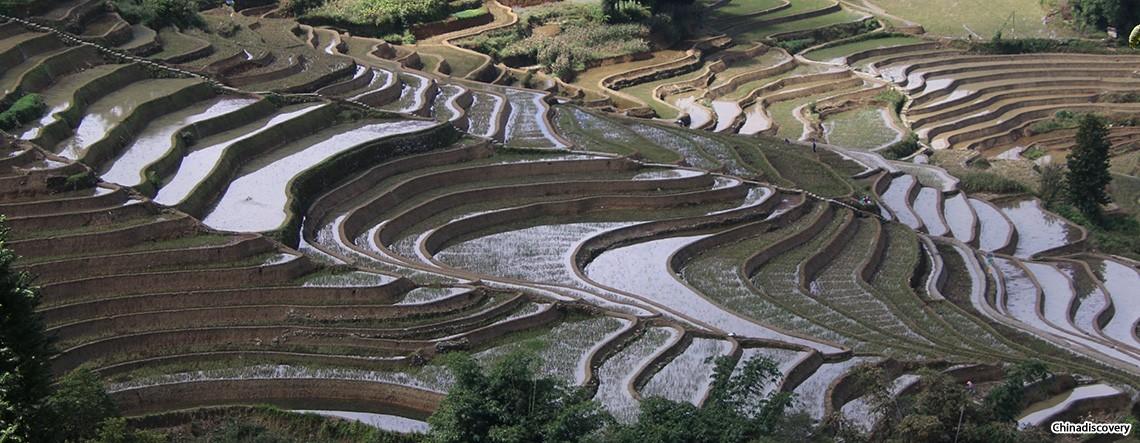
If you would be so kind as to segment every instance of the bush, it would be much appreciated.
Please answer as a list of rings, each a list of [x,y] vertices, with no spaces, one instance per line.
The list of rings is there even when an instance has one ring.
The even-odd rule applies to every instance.
[[[900,114],[906,101],[906,96],[900,91],[893,88],[889,88],[876,95],[875,100],[888,105],[896,114]]]
[[[1029,192],[1029,188],[1020,182],[1002,176],[997,174],[986,172],[966,172],[959,176],[960,181],[959,188],[968,193],[1016,194]]]
[[[132,23],[140,23],[152,28],[157,29],[168,26],[191,27],[201,27],[204,22],[198,13],[199,6],[198,2],[179,0],[113,0],[114,7],[124,19]]]
[[[809,37],[808,38],[788,40],[782,41],[778,43],[778,46],[793,54],[815,45],[817,41],[813,38]]]
[[[918,137],[915,133],[911,132],[903,139],[889,146],[882,151],[882,155],[886,158],[895,160],[907,157],[915,153],[920,149],[920,145],[918,142]]]
[[[479,8],[459,11],[452,14],[452,16],[458,19],[468,19],[483,16],[489,14],[488,8],[484,7]]]
[[[33,93],[25,95],[18,100],[7,110],[0,114],[0,129],[8,131],[18,128],[43,116],[47,109],[46,105],[40,95]]]
[[[324,23],[349,27],[361,27],[376,35],[402,32],[412,25],[442,19],[452,12],[449,3],[445,0],[328,0],[317,6],[310,5],[302,11],[302,20],[314,23]]]

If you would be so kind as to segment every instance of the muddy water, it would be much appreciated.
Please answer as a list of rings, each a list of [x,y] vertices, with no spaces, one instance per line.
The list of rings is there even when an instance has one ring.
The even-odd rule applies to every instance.
[[[976,218],[967,200],[965,193],[959,193],[944,200],[944,211],[943,213],[949,228],[955,238],[964,242],[969,242],[975,237],[974,230]]]
[[[75,130],[73,136],[61,142],[56,150],[61,156],[74,160],[79,159],[91,145],[105,137],[110,130],[124,120],[141,104],[173,93],[188,86],[201,81],[197,79],[150,79],[135,83],[123,89],[116,91],[97,101],[91,105]]]
[[[1089,264],[1093,271],[1102,281],[1111,298],[1115,312],[1109,323],[1102,328],[1105,335],[1128,346],[1140,350],[1140,339],[1137,339],[1135,330],[1140,316],[1140,288],[1140,274],[1134,269],[1112,260],[1090,259]]]
[[[914,210],[919,215],[927,229],[928,233],[937,236],[947,236],[950,230],[942,220],[938,202],[941,193],[936,189],[928,187],[923,187],[919,192],[914,203]]]
[[[739,131],[740,134],[753,135],[771,127],[772,121],[765,111],[763,106],[756,104],[745,109],[745,121]]]
[[[902,175],[892,180],[887,190],[883,193],[882,198],[883,202],[891,209],[900,222],[916,230],[919,226],[919,219],[916,214],[912,211],[908,203],[908,193],[912,185],[915,181],[915,177],[908,175]]]
[[[736,120],[736,119],[743,111],[737,102],[733,101],[728,101],[716,100],[711,103],[717,119],[717,124],[714,130],[718,132],[724,131],[730,128]]]
[[[348,411],[314,410],[293,410],[292,412],[303,414],[314,414],[328,417],[332,417],[359,422],[383,430],[401,433],[424,433],[428,431],[429,427],[428,422],[393,415]]]
[[[225,132],[199,141],[183,159],[176,173],[158,192],[154,200],[159,203],[172,206],[181,202],[206,176],[214,167],[226,149],[235,143],[258,134],[272,127],[317,109],[322,105],[307,104],[283,109],[278,114],[234,130]]]
[[[699,99],[693,96],[685,96],[675,99],[674,105],[689,115],[690,119],[689,128],[701,128],[708,124],[714,120],[714,114],[705,106],[699,102]]]
[[[290,181],[300,173],[340,153],[351,149],[363,143],[428,128],[436,124],[432,121],[407,120],[381,123],[356,123],[326,130],[285,146],[266,158],[260,158],[244,166],[237,179],[232,181],[213,210],[204,217],[203,222],[216,229],[244,232],[258,232],[272,230],[285,221],[287,213],[285,207],[288,197],[286,190]]]
[[[643,398],[658,396],[679,402],[687,402],[699,406],[703,401],[711,385],[711,378],[715,365],[714,358],[729,354],[733,348],[729,342],[722,340],[702,338],[694,338],[684,352],[673,359],[647,382],[640,392]]]
[[[586,266],[585,272],[593,280],[604,285],[636,294],[669,310],[722,330],[744,337],[770,339],[799,344],[827,352],[835,352],[833,348],[810,341],[780,333],[749,320],[713,302],[683,283],[668,267],[668,258],[683,247],[710,234],[691,236],[673,237],[643,242],[628,246],[606,250]]]
[[[470,120],[470,127],[469,132],[475,135],[480,136],[489,137],[496,129],[495,125],[499,115],[502,111],[505,102],[502,98],[495,95],[478,92],[473,92],[474,98],[472,105],[468,110],[468,116]]]
[[[60,78],[48,88],[40,93],[46,107],[46,111],[43,117],[31,124],[29,128],[20,135],[20,139],[29,140],[38,136],[41,128],[59,119],[57,113],[65,110],[71,106],[76,90],[93,80],[125,66],[121,64],[109,64],[94,67]]]
[[[199,103],[156,119],[143,129],[133,143],[124,148],[123,153],[113,161],[102,176],[104,180],[126,186],[135,186],[143,182],[142,172],[145,167],[155,161],[172,148],[172,139],[179,130],[194,123],[229,113],[254,103],[256,99],[241,97],[221,97]]]
[[[1071,391],[1054,397],[1030,406],[1018,420],[1019,426],[1024,427],[1038,426],[1044,424],[1059,412],[1063,411],[1079,400],[1115,395],[1121,392],[1118,388],[1103,384],[1095,384],[1075,388]]]
[[[387,86],[391,83],[398,80],[394,74],[388,71],[379,69],[372,69],[372,77],[368,85],[367,85],[355,95],[351,96],[351,99],[356,100],[361,100],[366,96],[375,92],[376,90]]]
[[[822,124],[826,142],[848,148],[868,150],[884,147],[901,140],[902,134],[896,130],[888,123],[892,118],[889,111],[885,108],[865,107],[827,117]]]
[[[1004,246],[1013,229],[1012,225],[1002,214],[1002,213],[987,203],[971,198],[969,200],[971,207],[975,210],[979,225],[979,244],[981,250],[988,251],[994,251]]]
[[[1009,218],[1018,231],[1018,243],[1015,254],[1017,257],[1028,258],[1039,252],[1065,245],[1077,240],[1080,234],[1079,230],[1075,228],[1058,216],[1045,212],[1038,199],[1024,199],[1013,201],[1005,201],[997,205]]]
[[[680,337],[680,333],[675,329],[663,327],[651,327],[642,336],[602,363],[597,372],[598,382],[597,392],[594,398],[619,421],[628,423],[636,419],[638,411],[638,403],[633,397],[629,389],[632,380],[639,368],[643,367],[660,348]]]

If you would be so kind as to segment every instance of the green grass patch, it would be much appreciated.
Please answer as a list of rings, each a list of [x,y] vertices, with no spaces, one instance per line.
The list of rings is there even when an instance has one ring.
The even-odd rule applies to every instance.
[[[1088,230],[1093,247],[1105,253],[1124,256],[1136,260],[1140,260],[1140,221],[1130,214],[1122,213],[1104,215],[1100,221],[1093,221],[1068,204],[1053,204],[1048,209],[1080,225]]]
[[[920,148],[918,141],[918,137],[915,133],[911,132],[908,136],[898,142],[892,144],[882,151],[882,155],[887,158],[895,160],[907,157],[917,152]]]
[[[481,8],[463,10],[452,14],[452,16],[458,19],[469,19],[478,17],[483,16],[489,14],[488,8],[484,7],[479,7]]]
[[[312,441],[336,443],[345,442],[407,443],[423,441],[423,437],[417,434],[404,434],[383,430],[360,422],[311,414],[296,413],[271,406],[235,406],[197,409],[172,413],[168,415],[184,415],[188,420],[175,420],[179,425],[171,427],[161,427],[167,420],[137,421],[133,427],[140,426],[147,430],[145,423],[155,423],[154,427],[149,429],[160,435],[164,441],[176,441],[189,443],[272,442],[286,443]]]
[[[905,36],[891,36],[887,34],[866,34],[874,38],[861,39],[850,41],[825,48],[814,50],[803,55],[811,60],[822,61],[826,61],[849,56],[853,54],[873,49],[914,44],[923,42],[923,40],[917,38]]]
[[[959,188],[968,193],[1014,194],[1031,192],[1029,188],[1021,182],[993,173],[987,172],[966,172],[958,175],[959,180],[960,178]]]
[[[6,110],[0,114],[0,130],[10,131],[18,128],[26,124],[41,118],[48,109],[42,97],[38,94],[33,93],[24,95],[14,103]]]

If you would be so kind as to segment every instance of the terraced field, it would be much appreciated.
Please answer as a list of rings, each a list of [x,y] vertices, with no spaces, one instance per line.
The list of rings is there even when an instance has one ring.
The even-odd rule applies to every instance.
[[[830,2],[728,2],[717,21],[737,44],[694,57],[700,69],[647,82],[634,71],[611,81],[653,110],[673,109],[684,126],[616,114],[618,99],[594,110],[587,100],[564,104],[549,92],[502,85],[500,68],[461,63],[463,77],[426,69],[417,51],[276,18],[271,10],[204,13],[211,26],[236,26],[229,40],[205,31],[150,30],[122,24],[92,1],[67,2],[29,21],[5,16],[0,28],[5,104],[25,93],[42,92],[50,113],[2,137],[0,203],[21,268],[39,276],[47,325],[58,338],[57,375],[84,364],[98,372],[126,415],[137,416],[200,407],[261,403],[334,414],[396,414],[403,429],[420,429],[452,383],[437,356],[465,350],[485,364],[517,348],[543,356],[542,372],[588,388],[619,420],[632,420],[642,397],[659,396],[701,405],[709,390],[710,356],[769,356],[784,373],[778,390],[796,394],[798,408],[818,420],[837,412],[870,430],[878,419],[848,375],[860,364],[888,367],[900,397],[923,366],[979,383],[1006,363],[1032,357],[1089,380],[1050,405],[1027,409],[1023,423],[1044,423],[1102,400],[1114,412],[1140,375],[1136,262],[1086,251],[1088,233],[1025,197],[991,201],[964,193],[939,166],[883,159],[877,151],[911,128],[934,147],[995,152],[1018,141],[1010,135],[1062,108],[1128,112],[1134,104],[1096,101],[1101,91],[1132,87],[1131,56],[974,56],[896,36],[790,53],[765,44],[817,28],[865,20],[869,13]],[[909,98],[901,118],[877,96],[896,87]],[[430,42],[448,60],[446,41],[484,28]],[[75,35],[49,28],[64,22],[78,24]],[[994,108],[1004,119],[972,119]],[[1045,91],[1074,85],[1058,98]]]

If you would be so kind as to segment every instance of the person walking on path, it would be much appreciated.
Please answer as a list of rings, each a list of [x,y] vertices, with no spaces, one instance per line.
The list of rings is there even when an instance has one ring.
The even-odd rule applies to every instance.
[[[812,143],[812,151],[813,153],[817,152],[817,145],[816,141],[813,140]]]

